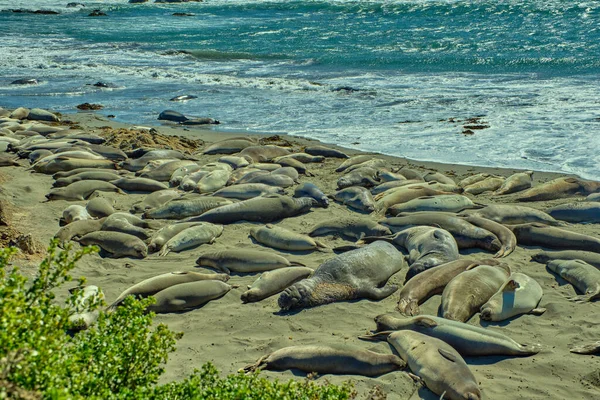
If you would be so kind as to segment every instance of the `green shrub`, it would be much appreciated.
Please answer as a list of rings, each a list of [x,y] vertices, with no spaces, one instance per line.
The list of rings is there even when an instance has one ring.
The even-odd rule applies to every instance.
[[[145,313],[146,307],[153,302],[152,298],[141,300],[127,298],[122,306],[110,313],[100,311],[97,322],[85,331],[71,335],[67,334],[72,324],[68,318],[82,309],[81,291],[75,289],[64,306],[57,304],[53,292],[73,279],[69,274],[82,257],[98,250],[90,246],[74,252],[68,248],[63,251],[58,251],[57,242],[52,241],[47,256],[40,265],[37,276],[30,281],[16,267],[9,270],[10,257],[17,251],[12,248],[0,249],[0,399],[7,398],[36,399],[40,398],[59,399],[84,398],[110,399],[348,399],[355,396],[350,385],[319,385],[307,380],[300,382],[291,380],[287,383],[273,382],[254,374],[249,375],[239,374],[222,378],[209,362],[184,381],[157,385],[170,352],[174,351],[176,341],[181,335],[170,331],[164,323],[153,326],[154,313]],[[101,296],[94,296],[86,301],[83,308],[90,311],[97,310],[103,303]],[[78,285],[84,285],[84,280],[79,278]]]

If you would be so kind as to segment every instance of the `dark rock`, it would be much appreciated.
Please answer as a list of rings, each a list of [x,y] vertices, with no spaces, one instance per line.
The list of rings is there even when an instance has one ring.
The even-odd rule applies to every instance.
[[[148,0],[129,0],[129,3],[143,3],[148,2]]]
[[[108,15],[102,11],[98,9],[94,10],[87,16],[91,17],[106,16]]]
[[[19,79],[12,82],[11,83],[11,84],[18,85],[34,85],[39,83],[37,79]]]
[[[86,6],[82,3],[74,2],[69,2],[66,7],[69,8],[84,7]]]
[[[82,110],[98,110],[103,109],[103,106],[99,104],[84,103],[76,106],[77,109]]]
[[[195,118],[193,119],[188,119],[182,122],[182,125],[197,125],[216,124],[220,124],[220,121],[210,118]]]
[[[178,12],[171,14],[174,16],[186,17],[187,16],[195,16],[195,14],[191,13],[179,12]]]

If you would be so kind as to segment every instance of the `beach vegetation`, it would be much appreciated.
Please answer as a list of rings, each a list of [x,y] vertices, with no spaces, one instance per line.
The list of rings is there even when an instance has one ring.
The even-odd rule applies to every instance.
[[[94,247],[85,247],[75,251],[69,248],[59,250],[57,241],[53,241],[33,278],[29,278],[17,267],[11,264],[11,259],[17,251],[14,247],[0,249],[0,399],[248,399],[349,399],[355,396],[351,385],[318,384],[311,380],[282,382],[268,380],[258,373],[246,374],[240,373],[223,377],[211,363],[204,364],[189,377],[179,382],[158,384],[160,376],[164,373],[169,353],[174,352],[177,340],[183,334],[172,332],[166,325],[154,323],[154,314],[146,312],[146,307],[154,302],[152,298],[139,300],[129,297],[113,312],[105,312],[100,309],[104,304],[101,294],[95,295],[83,301],[82,290],[73,289],[63,305],[55,297],[72,279],[70,273],[81,258],[98,250]],[[77,331],[70,320],[71,315],[81,312],[82,306],[89,312],[99,312],[96,322],[86,330]],[[76,288],[84,287],[85,279],[76,280]]]

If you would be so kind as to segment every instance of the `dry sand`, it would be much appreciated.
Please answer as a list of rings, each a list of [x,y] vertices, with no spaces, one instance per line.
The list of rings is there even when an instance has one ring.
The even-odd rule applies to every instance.
[[[229,282],[240,286],[221,298],[189,312],[158,315],[155,321],[165,323],[173,330],[185,333],[168,362],[163,381],[180,380],[209,360],[223,373],[233,373],[265,354],[286,346],[305,344],[345,344],[384,353],[392,352],[389,344],[358,341],[357,336],[374,328],[373,317],[381,313],[394,312],[397,300],[397,293],[380,302],[366,300],[336,303],[303,310],[294,314],[278,315],[277,295],[257,303],[241,304],[240,295],[259,275],[234,275]],[[557,284],[555,277],[541,264],[529,261],[536,248],[519,248],[505,260],[514,271],[523,272],[536,279],[545,290],[540,306],[548,309],[542,316],[523,315],[507,322],[489,324],[488,329],[497,330],[522,343],[540,343],[545,350],[532,357],[474,357],[466,359],[479,383],[485,399],[585,399],[600,398],[600,357],[570,354],[570,346],[600,339],[600,303],[574,304],[565,298],[576,293],[572,286]],[[195,260],[203,251],[232,248],[264,248],[249,237],[249,230],[257,224],[238,223],[225,226],[223,235],[212,245],[204,245],[196,249],[161,257],[155,253],[142,260],[102,258],[98,255],[89,256],[79,263],[73,275],[86,277],[88,282],[103,288],[108,304],[128,287],[144,279],[169,271],[195,269]],[[3,244],[19,233],[29,233],[39,249],[44,249],[59,228],[59,219],[67,205],[87,202],[44,201],[53,181],[51,176],[29,172],[27,160],[20,160],[22,167],[0,167],[0,201],[9,212],[6,218],[10,228],[2,226]],[[337,383],[352,380],[361,398],[378,398],[373,394],[384,392],[388,399],[437,398],[428,390],[421,388],[404,372],[393,372],[375,378],[323,375],[316,380]],[[351,209],[333,202],[328,209],[315,208],[307,214],[277,222],[278,226],[305,233],[316,223],[325,219],[356,215]],[[409,166],[416,169],[440,171],[458,180],[478,172],[491,172],[507,176],[517,171],[419,162],[381,155],[395,166]],[[308,164],[315,177],[300,176],[301,182],[314,182],[327,194],[335,190],[338,173],[334,172],[341,160],[330,158],[321,164]],[[155,128],[159,133],[203,140],[196,143],[197,147],[240,134],[231,134],[203,129],[162,126]],[[101,132],[103,127],[132,128],[90,113],[62,116],[90,132]],[[288,257],[314,268],[334,255],[321,252],[288,253]],[[19,263],[27,274],[33,275],[42,253],[20,256]],[[144,195],[105,195],[117,199],[119,209],[126,211]],[[600,225],[573,224],[566,229],[600,237]],[[272,379],[303,379],[303,374],[264,371],[264,375]],[[285,136],[273,139],[275,143],[289,141],[296,150],[313,141]],[[422,306],[423,313],[435,314],[441,298],[435,295]],[[573,200],[564,199],[547,202],[533,202],[525,205],[541,209]],[[514,196],[494,200],[488,195],[478,195],[475,200],[482,203],[501,202],[510,203]],[[461,252],[467,259],[492,255],[478,249]],[[558,174],[534,173],[534,181],[538,183],[554,178]],[[326,236],[322,241],[333,247],[350,242]],[[391,277],[390,283],[402,285],[405,270]],[[202,162],[215,161],[219,155],[199,157]],[[477,314],[468,323],[481,325]],[[349,155],[358,152],[346,150]]]

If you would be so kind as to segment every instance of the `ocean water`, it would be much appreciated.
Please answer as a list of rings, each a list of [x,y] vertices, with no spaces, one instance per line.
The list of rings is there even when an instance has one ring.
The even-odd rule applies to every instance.
[[[416,0],[410,1],[205,0],[201,3],[173,4],[128,4],[126,0],[82,1],[87,7],[67,8],[68,0],[0,0],[0,11],[17,8],[55,10],[59,15],[0,12],[0,107],[37,106],[73,113],[76,105],[85,102],[104,104],[103,114],[114,114],[119,121],[151,125],[162,110],[173,109],[187,115],[216,118],[223,123],[213,129],[249,133],[287,133],[359,149],[429,161],[568,172],[600,180],[600,1],[507,0],[503,1]],[[41,82],[33,87],[9,84],[19,78],[36,78]],[[188,94],[199,98],[185,102],[169,102],[170,97]],[[108,17],[87,17],[93,8],[103,9]],[[98,81],[112,84],[110,88],[94,87]],[[171,15],[176,12],[192,13],[184,18]],[[468,128],[474,134],[462,134]]]

